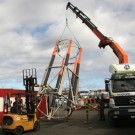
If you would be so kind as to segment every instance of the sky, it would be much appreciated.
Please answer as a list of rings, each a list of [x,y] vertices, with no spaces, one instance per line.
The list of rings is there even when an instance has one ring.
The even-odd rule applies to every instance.
[[[128,55],[129,59],[129,63],[134,63],[135,55],[135,39],[134,41],[135,33],[135,4],[134,0],[121,0],[117,1],[111,0],[68,0],[12,0],[0,0],[0,66],[0,87],[5,88],[24,89],[23,83],[22,70],[24,69],[37,68],[37,79],[39,84],[40,84],[44,74],[45,68],[47,68],[52,54],[53,49],[57,39],[60,39],[64,29],[66,25],[66,18],[68,19],[67,23],[72,33],[67,30],[63,33],[65,34],[62,38],[72,39],[77,41],[83,49],[83,55],[80,70],[80,76],[79,89],[85,90],[100,89],[104,88],[104,79],[110,77],[109,69],[109,65],[114,63],[118,63],[118,59],[111,50],[108,45],[105,49],[98,48],[99,40],[85,24],[78,18],[77,19],[75,15],[70,9],[66,10],[66,6],[69,1],[75,6],[85,13],[98,28],[105,36],[110,37],[120,45],[125,51]]]

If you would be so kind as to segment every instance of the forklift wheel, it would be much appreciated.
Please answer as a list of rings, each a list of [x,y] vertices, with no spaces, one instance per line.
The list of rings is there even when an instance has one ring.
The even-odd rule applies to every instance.
[[[33,129],[35,132],[40,130],[40,124],[37,120],[34,125],[34,128]]]
[[[17,127],[14,132],[15,135],[21,135],[23,132],[23,128],[21,127]]]

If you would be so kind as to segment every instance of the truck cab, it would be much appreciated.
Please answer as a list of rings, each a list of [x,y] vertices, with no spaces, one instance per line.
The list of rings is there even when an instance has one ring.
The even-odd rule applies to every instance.
[[[116,124],[118,120],[123,119],[135,119],[135,64],[112,64],[109,69],[109,70],[112,74],[110,79],[105,80],[105,85],[108,92],[109,92],[110,98],[109,104],[108,119],[111,125],[112,124]]]

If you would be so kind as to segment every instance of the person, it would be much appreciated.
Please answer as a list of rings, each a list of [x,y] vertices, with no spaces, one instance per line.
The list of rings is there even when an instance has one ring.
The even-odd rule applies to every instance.
[[[100,119],[98,120],[102,121],[105,121],[105,116],[104,112],[105,106],[104,100],[103,93],[101,95],[101,99],[99,101],[99,105]]]
[[[10,110],[11,113],[15,113],[16,115],[17,111],[17,97],[15,97],[15,101],[14,101],[13,105]]]
[[[10,112],[16,114],[21,114],[21,111],[22,107],[21,109],[22,99],[20,99],[20,102],[18,98],[19,97],[15,97],[15,100],[12,107],[11,106]]]

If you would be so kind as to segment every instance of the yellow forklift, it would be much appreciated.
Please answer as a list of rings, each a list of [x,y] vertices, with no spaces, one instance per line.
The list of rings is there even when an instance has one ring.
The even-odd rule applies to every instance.
[[[15,103],[14,101],[13,105],[10,110],[10,112],[9,114],[7,110],[7,113],[3,115],[2,124],[2,130],[3,132],[8,134],[9,133],[14,133],[15,135],[19,135],[23,133],[25,131],[33,130],[34,131],[38,131],[40,128],[40,124],[38,120],[35,112],[36,106],[36,96],[34,92],[34,85],[37,84],[36,69],[34,68],[31,69],[27,69],[23,70],[23,83],[26,89],[25,94],[25,104],[26,108],[24,109],[22,105],[22,103],[21,94],[17,94],[17,96],[15,98]]]

